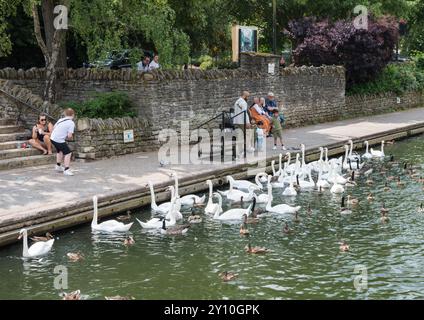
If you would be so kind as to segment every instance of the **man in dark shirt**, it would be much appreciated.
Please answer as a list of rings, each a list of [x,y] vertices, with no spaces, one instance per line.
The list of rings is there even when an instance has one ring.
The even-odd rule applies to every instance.
[[[279,111],[278,105],[275,99],[275,95],[271,92],[269,92],[266,101],[266,111],[270,117],[272,117],[275,109],[276,110]],[[283,115],[280,111],[279,116],[279,118],[282,125],[284,124],[285,120]]]

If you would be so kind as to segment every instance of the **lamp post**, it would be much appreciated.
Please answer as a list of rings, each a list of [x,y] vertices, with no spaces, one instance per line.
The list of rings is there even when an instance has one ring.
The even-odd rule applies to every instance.
[[[276,13],[276,0],[274,0],[272,1],[273,9],[273,53],[276,54],[277,52],[277,39],[276,22],[277,24],[276,18],[277,20]]]

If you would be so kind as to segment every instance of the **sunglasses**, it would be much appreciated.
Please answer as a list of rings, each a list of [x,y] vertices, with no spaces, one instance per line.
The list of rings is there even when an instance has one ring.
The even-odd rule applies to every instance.
[[[47,120],[45,119],[40,119],[40,121],[45,122]]]

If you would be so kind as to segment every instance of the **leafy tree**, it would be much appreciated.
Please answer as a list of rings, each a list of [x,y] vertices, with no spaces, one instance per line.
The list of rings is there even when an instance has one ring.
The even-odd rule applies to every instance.
[[[424,52],[424,32],[423,34],[424,26],[424,0],[420,0],[418,1],[414,1],[414,5],[407,19],[408,25],[408,33],[405,40],[405,48],[407,52],[419,51]]]
[[[342,64],[346,67],[348,85],[365,82],[374,79],[384,68],[391,60],[392,54],[399,37],[397,23],[393,18],[383,17],[377,20],[370,17],[368,29],[356,29],[351,21],[347,20],[341,20],[333,23],[326,20],[318,21],[314,18],[306,18],[290,22],[286,34],[293,39],[297,46],[293,52],[294,61],[296,65],[311,65],[316,66],[325,65]]]

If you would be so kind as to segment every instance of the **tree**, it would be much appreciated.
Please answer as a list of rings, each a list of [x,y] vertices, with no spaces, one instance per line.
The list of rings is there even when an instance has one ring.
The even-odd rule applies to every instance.
[[[423,34],[424,26],[424,0],[414,1],[414,6],[410,13],[411,14],[407,17],[408,29],[408,33],[405,40],[405,48],[407,52],[419,51],[424,52],[424,32]]]
[[[311,65],[315,66],[341,64],[345,66],[347,75],[348,86],[359,83],[365,82],[376,78],[390,61],[396,44],[399,37],[397,21],[390,17],[383,17],[376,19],[369,17],[368,25],[368,29],[361,29],[355,28],[352,21],[348,20],[340,20],[334,23],[327,20],[319,21],[314,18],[306,18],[290,22],[286,34],[293,39],[296,44],[296,48],[293,52],[294,61],[296,65]]]

